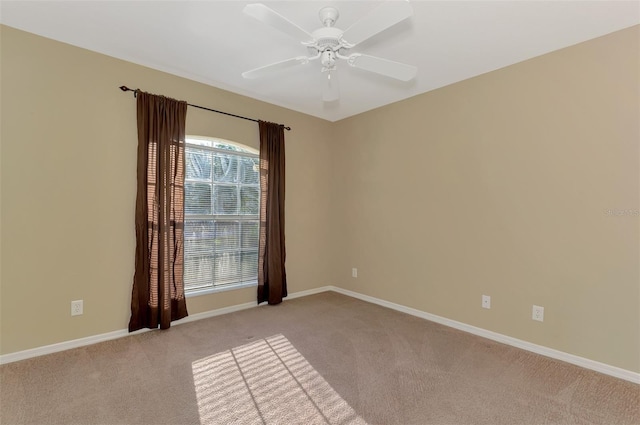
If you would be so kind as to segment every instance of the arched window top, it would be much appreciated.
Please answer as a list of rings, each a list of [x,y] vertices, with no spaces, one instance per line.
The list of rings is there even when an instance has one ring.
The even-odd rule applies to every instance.
[[[203,146],[216,149],[225,150],[256,155],[259,155],[259,150],[243,145],[239,143],[224,139],[201,136],[196,136],[186,135],[186,143],[192,145]]]

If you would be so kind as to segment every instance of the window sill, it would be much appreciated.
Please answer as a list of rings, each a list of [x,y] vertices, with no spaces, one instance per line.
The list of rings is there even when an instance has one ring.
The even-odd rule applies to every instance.
[[[257,281],[250,281],[237,284],[233,284],[215,287],[203,288],[185,291],[185,297],[188,298],[216,293],[245,288],[250,287],[257,287]]]

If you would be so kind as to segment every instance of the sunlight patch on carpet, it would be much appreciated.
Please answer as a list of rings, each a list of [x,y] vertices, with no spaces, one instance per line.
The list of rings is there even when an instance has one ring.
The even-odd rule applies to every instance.
[[[201,424],[315,424],[366,425],[366,423],[336,392],[293,346],[282,334],[267,338],[201,359],[192,363],[193,375]]]

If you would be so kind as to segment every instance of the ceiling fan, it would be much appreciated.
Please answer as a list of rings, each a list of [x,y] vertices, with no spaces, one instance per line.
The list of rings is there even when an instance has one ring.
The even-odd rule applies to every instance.
[[[347,53],[350,49],[388,28],[412,16],[413,10],[408,1],[386,1],[344,31],[334,26],[339,16],[338,9],[331,7],[324,7],[318,13],[323,26],[310,33],[300,27],[269,7],[259,3],[249,4],[243,9],[244,13],[285,33],[299,40],[302,45],[307,47],[310,56],[299,56],[263,66],[242,73],[243,77],[249,79],[259,78],[273,74],[283,69],[305,64],[319,59],[322,66],[321,71],[327,73],[326,84],[323,93],[323,99],[326,103],[339,99],[338,83],[335,73],[337,60],[343,60],[352,67],[358,68],[402,81],[408,81],[415,78],[418,69],[414,66],[360,53]]]

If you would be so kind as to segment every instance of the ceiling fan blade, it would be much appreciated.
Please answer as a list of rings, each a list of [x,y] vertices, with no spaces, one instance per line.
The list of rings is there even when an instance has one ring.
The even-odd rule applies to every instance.
[[[246,79],[253,79],[271,75],[275,73],[280,70],[288,68],[301,64],[305,64],[309,62],[309,58],[305,56],[301,56],[292,58],[282,61],[270,64],[251,70],[242,73],[242,77]]]
[[[343,34],[342,39],[352,46],[360,43],[386,29],[412,16],[413,10],[409,2],[405,1],[386,1],[349,27]]]
[[[256,3],[246,5],[243,10],[244,13],[289,35],[299,41],[307,41],[313,39],[312,35],[274,10],[260,3]]]
[[[417,67],[410,65],[364,54],[355,53],[349,56],[348,62],[351,66],[390,77],[402,81],[408,81],[414,78],[417,74]]]
[[[323,91],[323,102],[332,102],[338,100],[340,96],[338,80],[336,74],[329,72],[326,81],[325,87]]]

